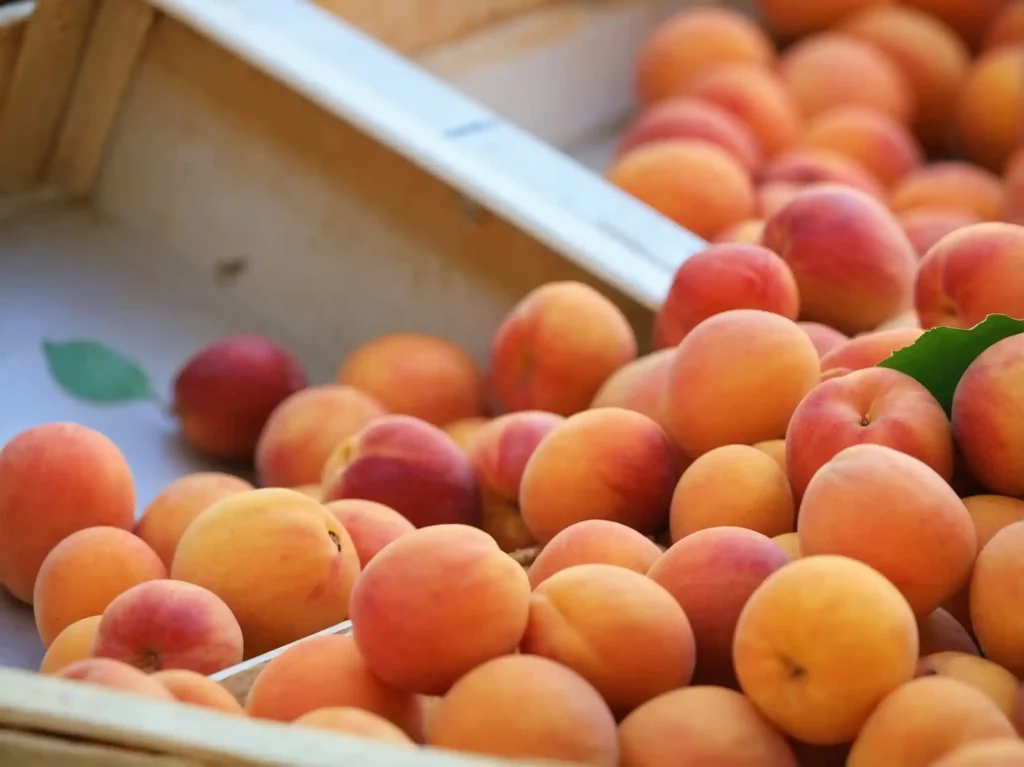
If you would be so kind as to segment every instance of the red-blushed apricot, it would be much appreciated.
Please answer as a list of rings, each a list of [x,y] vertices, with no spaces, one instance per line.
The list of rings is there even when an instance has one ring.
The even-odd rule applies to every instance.
[[[662,349],[642,356],[622,367],[606,380],[590,404],[590,408],[615,407],[636,411],[650,418],[664,428],[666,423],[666,408],[667,380],[673,357],[674,349]]]
[[[989,697],[1008,718],[1011,714],[1015,704],[1020,683],[1014,674],[991,660],[979,657],[976,653],[966,653],[955,651],[945,651],[926,655],[922,654],[917,667],[917,676],[945,676],[960,680],[974,687]]]
[[[658,349],[674,347],[698,324],[712,315],[733,309],[758,309],[796,320],[800,302],[796,282],[788,265],[773,252],[759,245],[719,244],[710,247],[686,259],[677,269],[664,302],[656,314],[652,344]]]
[[[783,550],[770,539],[754,531],[737,527],[717,527],[698,531],[672,545],[650,568],[647,575],[670,592],[688,616],[695,638],[697,657],[694,679],[698,683],[711,683],[736,686],[733,667],[733,641],[738,617],[751,595],[769,575],[789,563],[790,559]]]
[[[885,54],[903,74],[915,97],[917,108],[912,128],[928,149],[944,151],[949,143],[953,113],[960,88],[970,64],[970,53],[953,29],[935,17],[902,3],[887,3],[847,17],[836,27],[839,31],[871,45]]]
[[[758,176],[762,186],[781,184],[787,184],[791,186],[789,196],[781,198],[778,207],[763,207],[757,212],[768,218],[799,190],[815,184],[832,183],[854,188],[881,200],[885,197],[885,189],[880,180],[856,160],[831,149],[801,146],[791,149],[779,154],[767,163]]]
[[[761,149],[751,130],[735,116],[724,109],[708,101],[684,97],[674,97],[654,105],[641,112],[624,133],[618,147],[619,156],[641,145],[659,141],[684,139],[701,140],[717,145],[730,154],[749,172],[753,173],[761,164]]]
[[[340,733],[350,737],[363,738],[380,741],[399,746],[415,747],[414,743],[403,731],[387,720],[375,714],[361,709],[348,707],[329,707],[315,710],[301,716],[292,722],[294,726],[325,730]]]
[[[308,385],[305,372],[293,355],[271,340],[260,336],[246,335],[225,338],[203,347],[183,365],[173,381],[173,408],[186,442],[203,453],[225,460],[248,460],[253,456],[259,437],[269,417],[282,401]]]
[[[921,657],[943,652],[954,652],[980,655],[979,649],[967,630],[953,615],[943,608],[938,608],[930,614],[918,620],[918,625]]]
[[[637,90],[642,101],[649,103],[658,101],[676,94],[702,72],[713,65],[730,62],[770,63],[774,59],[775,51],[769,38],[752,20],[736,11],[726,8],[692,8],[679,11],[660,25],[645,42],[640,51],[637,64]]]
[[[424,736],[422,707],[417,696],[390,687],[373,674],[351,635],[330,634],[312,637],[291,645],[272,658],[256,677],[245,700],[246,712],[253,718],[291,722],[312,711],[330,707],[358,708],[377,715],[397,726],[414,741],[421,742]]]
[[[803,127],[803,119],[796,104],[784,83],[773,68],[753,63],[732,63],[715,66],[698,75],[680,94],[705,100],[717,105],[734,115],[749,128],[756,138],[764,157],[771,157],[795,144]]]
[[[826,3],[816,3],[805,0],[755,0],[755,6],[761,18],[769,29],[783,38],[796,38],[827,29],[844,18],[862,9],[870,8],[890,2],[892,0],[836,0]]]
[[[795,530],[795,510],[793,496],[786,474],[774,459],[763,451],[749,445],[733,444],[715,448],[699,456],[683,473],[674,491],[670,512],[671,540],[675,543],[697,531],[712,527],[727,526],[744,527],[771,537]]]
[[[522,411],[499,416],[481,430],[469,454],[469,459],[476,473],[481,492],[482,514],[482,528],[494,537],[502,550],[510,552],[532,546],[536,543],[523,521],[520,506],[520,488],[524,471],[528,461],[543,438],[565,421],[565,417],[541,411]]]
[[[352,387],[335,384],[310,387],[291,396],[276,409],[265,426],[256,449],[255,462],[257,473],[264,486],[289,488],[321,482],[324,465],[334,450],[373,420],[385,414],[385,409],[368,395]]]
[[[771,540],[792,560],[799,559],[802,555],[799,544],[799,537],[797,532],[790,532],[772,538]]]
[[[236,494],[215,503],[195,519],[182,538],[170,570],[172,578],[202,586],[220,597],[228,606],[242,628],[246,658],[260,655],[343,621],[348,615],[349,595],[360,570],[358,555],[349,535],[339,521],[318,502],[291,489],[267,488]]]
[[[779,254],[789,265],[795,275],[801,298],[801,319],[825,324],[847,334],[867,331],[911,307],[918,260],[912,246],[896,220],[881,202],[862,192],[835,184],[819,184],[802,191],[767,221],[762,244]]]
[[[787,429],[787,473],[795,498],[802,498],[813,476],[843,449],[859,444],[879,444],[898,450],[922,461],[948,482],[953,475],[954,445],[949,422],[940,404],[924,386],[913,378],[899,371],[876,367],[868,367],[823,382],[808,394],[796,409]]]
[[[986,29],[982,47],[987,50],[1005,45],[1024,43],[1024,0],[1010,0],[1005,5],[992,19]]]
[[[485,398],[483,376],[474,359],[456,344],[442,338],[420,333],[392,333],[368,341],[351,352],[340,365],[337,376],[339,384],[351,386],[369,395],[390,413],[414,416],[438,426],[442,426],[463,418],[484,416]]]
[[[557,572],[573,566],[585,564],[603,564],[619,566],[644,575],[663,554],[657,544],[633,529],[613,521],[596,519],[578,522],[566,528],[554,536],[542,549],[528,570],[529,580],[534,588]]]
[[[668,383],[669,399],[668,411],[670,433],[685,455],[696,457],[717,447],[733,444],[748,444],[784,436],[786,426],[799,401],[818,383],[820,359],[809,337],[792,321],[779,315],[757,310],[738,309],[716,314],[701,323],[688,334],[677,348]]]
[[[513,652],[519,644],[527,625],[530,589],[528,577],[520,565],[499,549],[494,539],[481,530],[463,525],[437,525],[403,536],[384,549],[366,566],[352,593],[351,616],[355,640],[371,671],[391,687],[421,694],[444,694],[461,676],[482,662]]]
[[[913,344],[924,332],[920,327],[905,328],[901,327],[888,330],[878,330],[865,333],[847,341],[822,357],[821,366],[823,376],[834,371],[844,374],[848,372],[874,367],[897,351]]]
[[[428,732],[427,745],[437,748],[504,759],[549,759],[599,767],[617,767],[620,763],[615,721],[607,705],[593,686],[577,673],[566,666],[536,655],[510,655],[486,662],[461,677],[439,703]]]
[[[331,461],[335,473],[324,485],[324,502],[355,498],[374,501],[396,510],[417,527],[447,523],[476,524],[480,518],[479,489],[473,469],[465,453],[439,428],[413,416],[387,415],[376,419],[342,445]]]
[[[906,124],[914,118],[916,107],[913,93],[905,76],[884,53],[854,37],[833,31],[818,33],[797,42],[786,51],[779,61],[779,71],[805,117],[810,119],[839,106],[857,105],[874,109]]]
[[[980,43],[987,27],[1007,0],[902,0],[903,4],[916,8],[940,20],[956,31],[969,46],[975,47]]]
[[[949,210],[957,210],[973,215],[983,221],[996,221],[1004,217],[1006,206],[1005,193],[1000,178],[993,173],[971,163],[955,160],[949,160],[929,164],[908,173],[893,189],[889,202],[891,209],[898,215],[921,209],[943,208]]]
[[[1006,737],[1002,738],[988,738],[972,741],[949,752],[942,758],[932,763],[929,767],[1024,767],[1024,742],[1015,737]]]
[[[822,358],[833,349],[848,341],[850,337],[822,323],[807,321],[799,321],[798,325],[811,339],[818,353]]]
[[[1024,478],[1018,468],[1024,458],[1024,437],[1016,426],[1024,416],[1024,404],[1020,399],[1021,386],[1024,382],[1024,336],[1015,335],[998,342],[989,347],[972,362],[957,384],[952,403],[952,422],[953,432],[969,470],[990,493],[1017,497],[1024,496]],[[1024,248],[1019,248],[1020,255],[1024,257]]]
[[[233,714],[241,716],[245,715],[243,707],[227,689],[210,678],[194,671],[179,669],[170,669],[152,673],[149,677],[159,682],[171,692],[175,699],[182,703],[204,707],[224,713]]]
[[[611,183],[698,236],[707,239],[751,216],[754,211],[754,193],[748,173],[733,156],[715,144],[691,139],[675,139],[638,146],[617,159],[608,170],[606,176]]]
[[[520,300],[500,324],[492,344],[488,380],[492,396],[502,411],[541,410],[567,416],[586,409],[604,382],[619,368],[637,357],[636,335],[622,311],[593,287],[574,281],[549,282],[533,290]]]
[[[1001,172],[1005,164],[1016,149],[1022,145],[1024,134],[1024,42],[991,49],[973,62],[961,90],[956,113],[957,131],[968,157],[980,165],[996,172]]]
[[[800,141],[800,146],[832,151],[848,158],[870,173],[887,187],[891,187],[909,172],[923,164],[924,156],[921,146],[905,125],[885,114],[869,108],[854,105],[838,107],[821,114],[809,124]]]
[[[662,428],[650,418],[633,411],[620,408],[598,408],[574,415],[548,433],[531,455],[522,476],[519,501],[523,519],[534,538],[543,545],[572,524],[589,519],[605,519],[622,523],[645,534],[654,534],[666,526],[672,493],[680,474],[680,463],[676,450]]]
[[[415,530],[415,526],[407,519],[395,510],[377,502],[354,498],[335,501],[326,504],[325,508],[335,516],[349,534],[358,555],[361,567],[365,566],[382,548],[398,538]]]
[[[694,671],[695,657],[694,634],[684,611],[665,588],[643,575],[618,566],[602,564],[583,564],[560,570],[535,587],[530,597],[529,622],[520,647],[522,653],[543,656],[572,668],[594,686],[617,715],[622,715],[660,694],[689,683]]]
[[[1019,554],[1024,537],[1024,523],[1014,522],[996,533],[980,552],[975,563],[970,586],[970,607],[971,623],[980,646],[985,656],[1018,675],[1024,674],[1024,622],[1021,618],[1021,593],[1018,585],[1024,571],[1024,565]]]
[[[772,573],[757,587],[738,617],[733,648],[735,671],[743,691],[768,719],[790,736],[813,745],[834,745],[852,741],[879,701],[913,677],[918,656],[918,639],[914,615],[902,594],[882,574],[865,564],[845,556],[805,556]]]
[[[161,683],[140,670],[123,662],[107,658],[88,658],[71,664],[56,672],[55,676],[61,679],[104,687],[126,693],[171,702],[175,701],[173,694]]]
[[[977,550],[977,537],[969,513],[948,483],[925,463],[907,454],[880,444],[858,444],[842,449],[812,476],[803,495],[797,524],[803,556],[819,554],[845,555],[865,562],[887,577],[903,594],[918,616],[927,615],[956,593],[968,579]]]
[[[115,443],[98,432],[74,423],[55,422],[32,427],[16,435],[0,451],[0,553],[0,581],[15,598],[30,604],[36,578],[45,558],[58,543],[73,533],[89,527],[109,526],[130,530],[134,520],[135,492],[132,474],[127,462]]]
[[[742,694],[722,687],[701,685],[668,692],[649,701],[632,712],[619,724],[619,735],[622,752],[621,767],[652,767],[656,765],[744,765],[748,767],[799,767],[795,755],[780,732],[770,724]]]
[[[115,597],[141,582],[167,577],[167,570],[157,555],[143,540],[120,528],[110,527],[93,527],[73,533],[54,547],[42,563],[34,587],[32,600],[36,625],[45,648],[60,632],[79,619],[101,614]]]
[[[955,208],[914,208],[896,217],[919,257],[923,258],[931,248],[947,235],[967,226],[980,223],[980,219],[973,213]]]
[[[134,533],[152,548],[166,567],[170,567],[178,542],[191,521],[214,502],[233,494],[254,489],[251,483],[238,477],[220,472],[198,472],[185,475],[167,485],[152,499],[135,525]]]
[[[1008,160],[1004,174],[1006,201],[1006,218],[1008,222],[1024,225],[1024,146]]]
[[[709,241],[713,244],[723,244],[730,243],[755,245],[760,243],[761,236],[763,232],[764,220],[760,218],[751,218],[738,223],[721,231]],[[758,204],[755,200],[755,208]]]
[[[906,683],[889,694],[872,713],[856,738],[847,763],[848,767],[931,767],[938,760],[966,743],[976,740],[1014,736],[1013,726],[989,697],[963,681],[944,676],[925,676]]]
[[[990,314],[1006,314],[1015,318],[1024,318],[1024,275],[1020,272],[1024,261],[1024,227],[1000,222],[987,222],[962,228],[940,240],[921,261],[915,288],[915,306],[925,328],[944,326],[971,328]]]
[[[92,657],[95,638],[101,616],[96,615],[78,620],[65,628],[50,644],[45,653],[40,666],[39,673],[47,675],[53,675],[65,667],[80,660]]]
[[[455,421],[444,426],[443,430],[464,452],[468,450],[477,432],[492,419],[486,417],[470,417]]]

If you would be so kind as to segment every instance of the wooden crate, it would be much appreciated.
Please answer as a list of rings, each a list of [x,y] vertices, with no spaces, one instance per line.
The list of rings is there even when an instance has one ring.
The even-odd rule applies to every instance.
[[[232,332],[264,333],[295,350],[314,381],[330,381],[344,353],[374,335],[413,328],[451,338],[484,361],[493,330],[510,307],[531,289],[550,280],[576,279],[598,287],[622,308],[643,339],[677,265],[703,242],[606,183],[592,171],[606,161],[615,128],[632,110],[631,60],[648,30],[684,0],[454,0],[436,26],[391,26],[394,16],[360,15],[385,3],[338,2],[328,11],[309,0],[40,0],[0,5],[0,400],[0,445],[22,429],[46,421],[73,420],[103,431],[123,449],[136,478],[140,508],[162,487],[185,472],[207,467],[180,447],[171,418],[147,404],[102,409],[68,398],[51,381],[40,353],[41,341],[96,337],[137,359],[163,391],[182,361],[201,345]],[[440,754],[402,755],[386,748],[143,701],[43,678],[13,668],[0,670],[0,764],[118,765],[279,764],[455,765],[481,763]],[[42,653],[30,613],[0,593],[0,666],[36,668]],[[243,696],[262,657],[217,676]],[[441,7],[441,0],[395,1],[394,7]],[[403,56],[372,37],[378,33],[408,53]]]

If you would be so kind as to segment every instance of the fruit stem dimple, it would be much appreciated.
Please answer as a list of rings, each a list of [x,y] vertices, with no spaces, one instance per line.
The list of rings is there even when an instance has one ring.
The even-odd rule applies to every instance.
[[[789,657],[783,656],[782,660],[784,665],[785,665],[788,677],[792,680],[798,679],[806,674],[806,669],[801,666]]]
[[[145,650],[139,659],[138,667],[143,671],[147,673],[151,673],[162,670],[162,663],[158,652],[151,650]]]
[[[328,535],[335,545],[338,552],[341,553],[341,546],[340,539],[336,533],[332,531],[328,531]]]

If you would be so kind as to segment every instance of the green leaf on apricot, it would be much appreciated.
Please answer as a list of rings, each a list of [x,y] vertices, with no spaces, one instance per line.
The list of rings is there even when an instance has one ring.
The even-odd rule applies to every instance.
[[[139,365],[119,352],[99,342],[90,340],[73,340],[64,342],[43,341],[43,349],[51,376],[67,393],[78,398],[95,403],[110,404],[158,399],[148,377]]]
[[[926,332],[911,345],[897,351],[878,365],[900,371],[914,378],[927,388],[944,408],[947,416],[951,415],[953,398],[957,385],[971,363],[984,351],[1001,340],[1024,332],[1024,322],[1002,314],[992,314],[970,329],[938,327]]]

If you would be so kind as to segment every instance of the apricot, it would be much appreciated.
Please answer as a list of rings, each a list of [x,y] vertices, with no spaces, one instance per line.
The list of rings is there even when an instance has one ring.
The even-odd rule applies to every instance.
[[[134,521],[135,491],[131,470],[117,446],[104,435],[79,424],[56,422],[32,427],[16,435],[0,451],[0,553],[0,581],[16,599],[31,604],[35,580],[45,558],[58,543],[71,534],[89,527],[108,526],[130,530]]]
[[[998,11],[987,26],[982,47],[986,50],[1006,45],[1024,43],[1024,0],[1010,0],[1002,9]]]
[[[394,688],[426,695],[444,694],[463,674],[485,661],[515,651],[525,631],[529,609],[530,584],[526,572],[483,531],[463,525],[435,525],[403,536],[384,549],[367,565],[352,592],[351,615],[355,640],[372,673]]]
[[[913,248],[895,218],[879,201],[860,191],[834,184],[820,184],[802,191],[766,222],[763,244],[780,255],[793,271],[801,297],[801,319],[825,324],[848,335],[873,329],[883,322],[911,307],[918,260]]]
[[[364,738],[386,742],[392,745],[414,747],[413,741],[400,729],[390,722],[375,714],[357,708],[345,707],[333,707],[314,710],[294,720],[293,724],[297,726],[338,732],[350,737]]]
[[[867,720],[855,741],[847,763],[849,767],[931,767],[935,762],[964,744],[977,740],[1014,736],[1014,730],[1006,717],[988,696],[963,681],[945,676],[927,676],[910,681],[892,692],[881,702]]]
[[[636,71],[636,87],[641,100],[648,103],[659,101],[677,93],[691,82],[698,74],[716,64],[732,62],[770,63],[774,58],[775,52],[772,43],[761,29],[746,16],[728,8],[691,8],[679,11],[661,24],[645,42],[639,53]]]
[[[694,635],[686,614],[667,590],[646,576],[618,566],[602,564],[583,564],[556,572],[534,588],[529,601],[529,620],[520,648],[523,653],[547,657],[576,671],[595,687],[616,714],[625,714],[658,695],[689,683],[694,671],[695,658]]]
[[[869,108],[852,105],[839,107],[822,113],[809,124],[800,141],[800,146],[834,152],[852,160],[887,187],[891,187],[909,172],[924,163],[923,151],[917,140],[905,125],[885,114]]]
[[[764,232],[764,223],[787,204],[801,191],[807,188],[813,184],[793,181],[764,181],[759,184],[755,191],[755,205],[757,214],[764,219],[761,229],[762,240]],[[789,152],[785,152],[780,155],[784,157],[789,156]],[[760,244],[760,240],[754,244]]]
[[[534,545],[535,541],[523,521],[519,503],[521,482],[528,461],[543,438],[565,421],[564,417],[541,411],[522,411],[498,417],[481,430],[469,456],[480,486],[483,512],[482,528],[493,536],[503,550],[511,552]]]
[[[882,574],[862,562],[843,556],[820,555],[803,557],[770,574],[750,597],[738,618],[733,647],[735,670],[743,691],[765,716],[788,735],[815,746],[846,743],[856,735],[877,704],[892,691],[912,679],[919,652],[915,616],[903,596]]]
[[[476,524],[480,518],[479,489],[473,469],[465,453],[439,428],[413,416],[387,415],[376,419],[342,445],[332,461],[336,472],[325,484],[324,501],[329,502],[351,498],[375,501],[395,510],[417,527],[450,523]]]
[[[36,624],[44,647],[48,647],[58,634],[77,620],[101,614],[115,597],[132,587],[143,582],[167,577],[166,568],[152,549],[142,540],[121,528],[104,526],[89,528],[73,533],[55,546],[44,560],[35,583],[32,600]]]
[[[810,120],[835,107],[857,105],[871,108],[905,124],[914,118],[916,107],[913,93],[906,78],[897,66],[878,49],[852,36],[833,31],[817,33],[797,42],[786,51],[779,61],[779,70],[803,115]]]
[[[422,706],[416,695],[390,687],[373,674],[351,635],[330,634],[312,637],[292,645],[273,657],[255,678],[245,701],[246,711],[253,718],[292,722],[311,712],[325,708],[356,708],[379,716],[397,726],[412,740],[419,742],[424,738]]]
[[[760,442],[753,445],[756,448],[772,458],[782,471],[786,473],[785,454],[785,439],[774,439]]]
[[[956,593],[968,579],[977,550],[976,535],[971,518],[960,499],[944,479],[921,460],[882,444],[858,444],[842,449],[813,475],[803,496],[797,528],[803,555],[828,554],[844,555],[861,560],[885,575],[903,594],[918,616],[927,615]]]
[[[985,656],[1019,676],[1024,674],[1024,620],[1020,614],[1021,594],[1018,585],[1024,571],[1024,564],[1019,555],[1020,547],[1024,541],[1024,523],[1016,522],[997,532],[978,554],[970,584],[970,616],[975,635]]]
[[[694,678],[697,683],[713,683],[732,686],[736,684],[733,669],[733,640],[739,615],[752,594],[768,576],[789,563],[790,557],[769,538],[746,528],[732,527],[715,527],[696,532],[672,545],[648,570],[648,577],[666,589],[677,601],[689,619],[695,639],[697,656]]]
[[[684,97],[673,97],[653,105],[642,111],[626,129],[619,143],[617,154],[622,155],[638,146],[658,141],[688,139],[705,141],[718,146],[730,154],[750,173],[754,172],[761,164],[761,149],[750,128],[726,110],[712,103],[702,100]]]
[[[938,761],[932,763],[929,767],[1024,767],[1024,744],[1016,737],[1007,737],[1003,738],[989,738],[972,741],[951,751]]]
[[[1004,715],[1010,716],[1016,701],[1019,684],[1018,679],[1009,671],[992,661],[973,654],[953,651],[945,651],[922,656],[918,663],[917,676],[945,676],[960,680],[974,687],[988,696],[999,708]]]
[[[779,154],[766,164],[759,176],[762,184],[790,184],[789,196],[781,196],[777,206],[763,203],[759,213],[767,218],[771,217],[779,208],[794,197],[797,191],[818,183],[834,183],[860,190],[880,200],[885,197],[885,189],[880,180],[856,160],[831,149],[804,146],[791,149]]]
[[[874,367],[897,351],[913,344],[923,333],[923,329],[913,327],[909,328],[896,328],[889,330],[877,330],[860,335],[844,343],[821,358],[823,375],[833,371],[849,372]]]
[[[478,417],[485,415],[485,394],[483,376],[474,359],[456,344],[438,337],[420,333],[393,333],[378,337],[361,345],[351,352],[340,365],[337,376],[337,383],[354,387],[368,395],[390,413],[414,416],[439,427],[463,418]]]
[[[967,630],[950,612],[942,608],[938,608],[930,614],[918,620],[918,624],[920,647],[920,654],[922,658],[936,653],[949,652],[965,653],[978,656],[980,654],[977,646]]]
[[[598,391],[590,405],[590,409],[606,407],[617,407],[635,411],[649,417],[664,428],[666,421],[666,394],[668,374],[671,368],[674,349],[662,349],[642,356],[625,365],[608,378]]]
[[[227,337],[203,347],[184,364],[173,381],[173,408],[186,442],[201,452],[224,460],[246,460],[252,458],[260,435],[270,415],[281,402],[307,385],[306,373],[292,354],[270,339],[253,335]]]
[[[960,88],[970,65],[970,53],[953,28],[931,15],[901,3],[885,3],[849,16],[837,25],[837,30],[871,45],[885,54],[902,73],[912,92],[917,106],[913,127],[915,133],[928,149],[938,152],[946,149],[950,140],[952,117]]]
[[[989,492],[1007,496],[1024,496],[1024,480],[1018,468],[1024,458],[1024,439],[1016,425],[1023,416],[1024,403],[1020,403],[1021,386],[1024,378],[1024,336],[1015,335],[998,342],[989,347],[972,362],[957,384],[952,403],[952,430],[969,470]],[[1022,277],[1006,269],[1003,274],[1009,279]],[[1024,246],[1014,250],[1024,257]],[[992,289],[997,290],[1000,286],[992,282]]]
[[[1007,220],[1013,223],[1024,225],[1024,147],[1013,154],[1007,163],[1004,175],[1005,180]]]
[[[723,149],[708,142],[689,139],[675,139],[638,146],[617,159],[607,171],[607,179],[616,186],[698,236],[707,239],[751,216],[754,211],[754,194],[750,178],[742,165]]]
[[[712,686],[696,686],[670,691],[647,702],[628,715],[618,727],[622,754],[621,767],[645,767],[652,765],[744,765],[751,767],[798,767],[798,761],[785,739],[742,694],[725,688]]]
[[[914,208],[896,217],[919,257],[923,258],[931,248],[947,235],[967,226],[980,223],[980,219],[973,213],[955,208]]]
[[[176,699],[165,686],[138,669],[123,662],[107,658],[93,658],[82,659],[63,668],[55,674],[56,678],[104,687],[121,692],[159,700],[172,702]]]
[[[1004,496],[992,495],[976,495],[963,498],[963,502],[971,516],[978,538],[978,547],[979,553],[999,531],[1015,522],[1024,521],[1024,500]]]
[[[317,483],[313,483],[311,484],[304,484],[290,489],[292,489],[315,500],[323,502],[323,489],[321,485]],[[250,487],[249,489],[254,489]]]
[[[514,760],[548,759],[601,767],[619,766],[619,749],[615,721],[607,705],[591,684],[570,668],[537,655],[510,655],[486,662],[461,677],[440,702],[428,732],[427,745],[442,749]]]
[[[949,422],[939,402],[920,382],[899,371],[875,367],[868,367],[823,382],[807,395],[797,408],[787,430],[786,462],[788,479],[796,499],[803,498],[812,477],[845,448],[860,444],[883,445],[919,459],[948,482],[953,475],[954,445]]]
[[[631,528],[613,521],[596,519],[578,522],[566,528],[554,536],[542,549],[528,570],[530,584],[534,588],[556,573],[573,566],[585,564],[603,564],[619,566],[645,575],[662,554],[661,550],[654,542]]]
[[[492,419],[485,417],[470,417],[468,418],[460,419],[444,426],[444,431],[461,450],[467,451],[476,435],[479,430]]]
[[[991,49],[974,61],[961,90],[956,113],[956,123],[959,136],[968,156],[980,165],[996,172],[1001,172],[1006,162],[1017,148],[1021,146],[1024,135],[1024,42]]]
[[[152,499],[135,525],[134,533],[151,547],[166,567],[170,567],[178,542],[191,521],[214,502],[233,494],[254,489],[251,483],[238,477],[220,472],[197,472],[183,476],[167,485]]]
[[[1007,0],[901,0],[905,4],[911,6],[937,18],[959,33],[965,42],[974,48],[980,42],[988,25],[995,17],[1002,6],[1006,4]]]
[[[338,520],[318,502],[290,489],[266,488],[233,495],[214,504],[196,518],[183,535],[171,568],[171,577],[204,587],[224,600],[242,628],[246,658],[256,656],[343,621],[348,615],[349,595],[361,568],[353,541]]]
[[[754,245],[759,244],[764,229],[764,220],[760,218],[750,218],[723,230],[709,241],[713,244],[722,244],[726,243],[749,244]],[[755,209],[759,206],[755,200]],[[755,197],[759,193],[755,189]]]
[[[803,120],[798,107],[783,81],[773,69],[760,64],[748,63],[729,63],[713,67],[698,75],[680,94],[704,100],[717,105],[735,116],[751,130],[757,140],[763,157],[768,158],[795,145],[803,126]]]
[[[380,503],[358,499],[344,499],[326,504],[325,508],[335,516],[349,535],[358,555],[361,567],[365,566],[379,551],[394,540],[415,530],[415,526],[395,510]]]
[[[289,397],[274,411],[267,423],[256,449],[255,462],[257,473],[264,486],[289,488],[321,482],[325,463],[336,448],[386,412],[378,402],[354,387],[333,384],[310,387]]]
[[[523,520],[534,539],[543,545],[574,523],[590,519],[604,519],[619,522],[648,535],[656,533],[665,527],[673,490],[680,476],[680,462],[675,448],[660,426],[649,418],[633,411],[619,408],[598,408],[574,415],[551,431],[537,446],[527,462],[521,480],[519,500]]]
[[[791,560],[801,558],[798,533],[792,532],[776,536],[771,539],[775,542]]]
[[[670,513],[671,538],[674,543],[699,530],[720,526],[733,526],[751,529],[770,537],[793,531],[795,527],[795,511],[793,495],[785,473],[774,459],[763,451],[748,445],[734,444],[715,448],[698,457],[683,473],[673,495]]]
[[[184,669],[169,669],[151,673],[151,678],[165,686],[179,702],[208,708],[224,713],[244,716],[244,710],[232,694],[218,683],[198,672]]]
[[[790,418],[800,400],[812,389],[819,379],[819,358],[811,339],[794,322],[782,316],[758,310],[729,310],[708,318],[691,331],[677,348],[668,383],[669,399],[668,413],[670,434],[686,455],[696,457],[717,447],[733,444],[749,444],[783,437]],[[733,353],[742,348],[743,354]]]
[[[870,8],[890,2],[892,0],[836,0],[826,3],[815,3],[804,0],[755,0],[755,7],[766,25],[776,34],[785,38],[794,38],[803,36],[830,28],[837,22],[861,9]]]
[[[810,338],[819,354],[822,358],[832,350],[849,340],[848,336],[833,328],[818,322],[800,321],[798,325]]]
[[[95,615],[75,621],[58,634],[49,645],[43,658],[39,670],[41,674],[52,675],[58,672],[65,667],[80,660],[92,657],[95,638],[101,615]]]
[[[503,411],[541,410],[567,416],[586,409],[602,385],[612,374],[637,356],[637,344],[634,332],[623,312],[607,298],[590,286],[575,281],[556,281],[536,288],[519,301],[498,328],[492,344],[488,381],[492,395]]]
[[[654,347],[660,349],[676,346],[699,323],[710,316],[732,309],[756,309],[777,314],[795,321],[799,311],[800,298],[792,271],[775,253],[758,245],[721,244],[713,245],[687,258],[677,269],[664,302],[656,314],[653,338]]]
[[[983,168],[961,161],[943,161],[932,163],[910,172],[893,188],[889,203],[892,210],[898,215],[921,209],[943,208],[969,214],[983,221],[996,221],[1004,217],[1006,206],[1005,192],[999,177]]]

